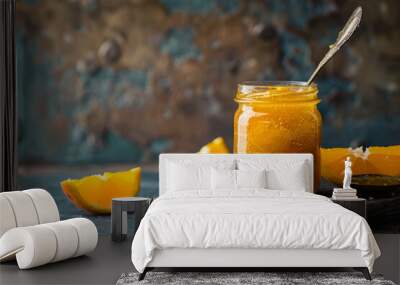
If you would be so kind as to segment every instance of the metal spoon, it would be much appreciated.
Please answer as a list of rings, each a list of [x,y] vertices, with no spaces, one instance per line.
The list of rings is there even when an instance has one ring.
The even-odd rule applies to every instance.
[[[333,56],[340,48],[350,37],[358,26],[360,22],[362,14],[362,7],[357,7],[352,14],[342,30],[339,33],[335,43],[329,46],[329,51],[327,52],[314,71],[307,82],[307,85],[310,85],[312,81],[318,72]]]

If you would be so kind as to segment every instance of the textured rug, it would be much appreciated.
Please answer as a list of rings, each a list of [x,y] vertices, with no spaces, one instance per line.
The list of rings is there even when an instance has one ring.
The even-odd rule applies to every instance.
[[[194,284],[233,285],[261,284],[274,285],[320,284],[329,285],[356,285],[360,284],[377,285],[396,285],[392,281],[384,280],[381,276],[373,275],[373,281],[366,280],[360,272],[320,272],[316,273],[310,272],[148,272],[144,280],[138,282],[138,273],[132,273],[122,274],[116,285],[137,285],[154,284],[161,285],[165,284],[176,285]]]

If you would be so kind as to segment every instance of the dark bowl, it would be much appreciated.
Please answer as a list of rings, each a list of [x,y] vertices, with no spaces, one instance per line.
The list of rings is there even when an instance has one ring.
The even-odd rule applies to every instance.
[[[389,176],[369,174],[367,175],[356,175],[352,177],[352,182],[351,186],[358,190],[358,196],[366,198],[372,197],[375,198],[386,197],[390,197],[400,195],[400,176]]]

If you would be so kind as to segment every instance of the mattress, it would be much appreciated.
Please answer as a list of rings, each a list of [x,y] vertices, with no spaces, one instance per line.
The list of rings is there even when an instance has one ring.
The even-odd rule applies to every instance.
[[[295,191],[283,191],[259,189],[248,189],[239,191],[212,193],[193,191],[174,192],[166,193],[154,201],[141,222],[132,244],[132,261],[136,269],[141,273],[153,257],[156,250],[175,248],[183,249],[187,248],[200,249],[214,248],[279,249],[306,249],[359,250],[367,267],[372,271],[374,260],[381,254],[367,222],[360,216],[332,202],[328,198],[311,193]]]

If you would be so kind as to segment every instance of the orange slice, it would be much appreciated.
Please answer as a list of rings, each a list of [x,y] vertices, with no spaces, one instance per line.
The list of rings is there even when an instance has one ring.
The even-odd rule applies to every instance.
[[[141,168],[137,167],[127,171],[111,173],[112,172],[107,172],[102,175],[95,175],[84,177],[80,179],[68,179],[61,182],[62,189],[67,198],[77,207],[92,213],[99,214],[107,214],[111,213],[111,206],[112,198],[136,196],[140,190]]]
[[[326,179],[339,185],[342,183],[344,172],[344,161],[348,155],[351,158],[353,175],[364,175],[369,174],[389,176],[400,176],[400,145],[393,145],[395,146],[381,147],[370,147],[364,150],[360,147],[355,149],[349,148],[321,148],[321,175]]]
[[[229,153],[228,147],[226,145],[223,138],[222,137],[218,137],[200,149],[199,153],[208,154],[216,154],[221,153],[219,154]]]

